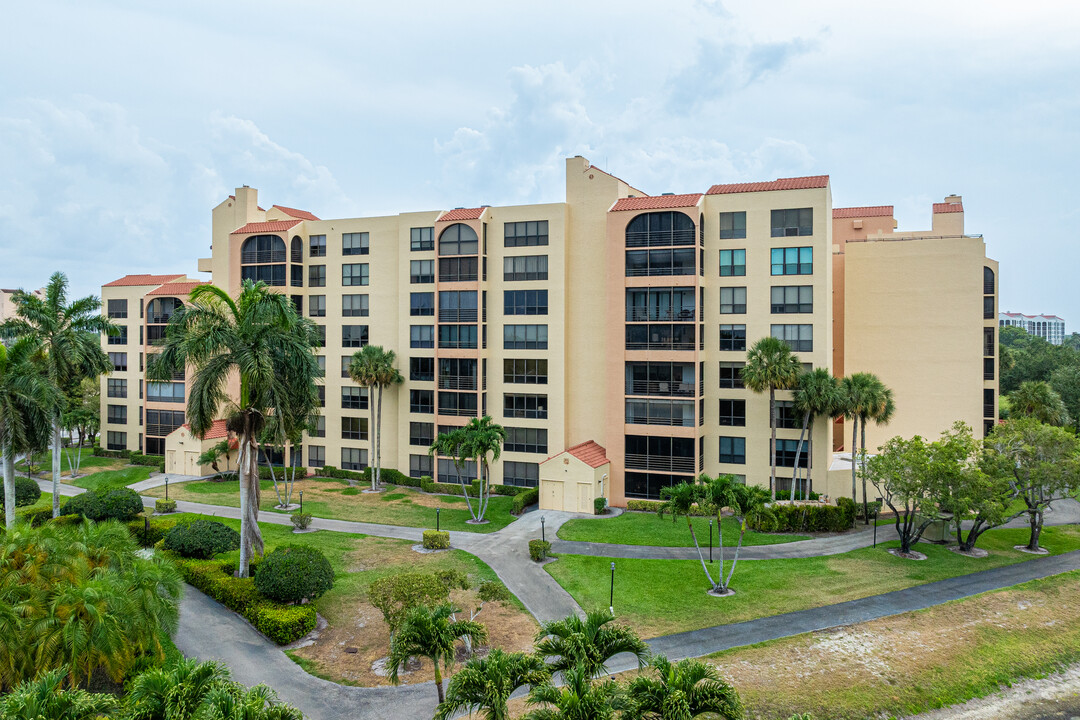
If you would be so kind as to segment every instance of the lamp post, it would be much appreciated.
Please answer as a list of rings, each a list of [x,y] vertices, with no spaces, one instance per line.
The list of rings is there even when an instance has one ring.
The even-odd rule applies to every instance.
[[[300,506],[299,511],[302,515],[303,513],[303,490],[299,490]]]
[[[542,541],[546,543],[545,522],[545,517],[541,515],[540,521],[541,519],[542,533]]]
[[[874,539],[873,545],[876,549],[877,522],[880,510],[882,498],[878,496],[877,501],[878,505],[875,511]]]
[[[168,487],[169,479],[167,475],[165,477],[165,500],[168,501]]]
[[[441,509],[437,507],[436,510],[436,527],[437,533],[440,529],[440,513]]]
[[[615,564],[613,560],[610,565],[611,571],[611,579],[609,601],[609,611],[614,618],[613,603],[614,582],[615,574]]]
[[[709,562],[712,563],[713,561],[713,523],[710,517],[709,524]]]

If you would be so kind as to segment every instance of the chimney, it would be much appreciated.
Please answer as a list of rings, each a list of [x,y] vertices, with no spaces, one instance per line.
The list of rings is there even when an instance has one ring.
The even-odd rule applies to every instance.
[[[245,185],[235,189],[236,204],[236,219],[238,223],[238,227],[250,222],[256,222],[262,219],[258,211],[258,190]]]

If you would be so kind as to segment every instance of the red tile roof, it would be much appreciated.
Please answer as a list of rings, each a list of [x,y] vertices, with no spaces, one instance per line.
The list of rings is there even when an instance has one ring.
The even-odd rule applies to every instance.
[[[1021,313],[1005,312],[1001,313],[1011,318],[1043,319],[1048,320],[1064,320],[1056,315],[1047,315],[1043,314],[1035,315],[1028,315]]]
[[[300,220],[292,220],[288,221],[280,221],[258,222],[249,223],[229,234],[243,234],[266,233],[283,232],[288,230],[300,223]]]
[[[582,461],[593,468],[601,467],[609,462],[605,449],[594,441],[590,440],[579,444],[548,458],[545,462],[549,461],[566,453],[570,454]]]
[[[696,206],[702,197],[701,192],[692,194],[670,195],[621,198],[611,208],[612,212],[636,210],[680,208]]]
[[[219,419],[214,421],[202,439],[218,439],[227,437],[228,433],[226,426],[226,421],[223,419]],[[190,431],[191,429],[189,424],[186,423],[181,426]]]
[[[186,296],[195,288],[202,285],[206,285],[211,283],[197,281],[189,282],[173,282],[164,284],[147,293],[147,295],[155,295]]]
[[[820,175],[791,178],[782,178],[769,182],[757,182],[713,185],[708,191],[708,195],[754,192],[811,189],[824,188],[828,186],[829,175]]]
[[[321,219],[307,211],[274,204],[272,207],[281,211],[290,216],[304,220],[317,221]]]
[[[145,286],[153,286],[172,281],[183,277],[183,274],[165,275],[139,274],[130,274],[121,278],[105,284],[104,287]]]
[[[962,203],[954,203],[942,202],[942,203],[933,203],[933,214],[954,213],[963,212],[963,208]]]
[[[438,218],[437,222],[447,222],[478,219],[487,207],[479,207],[477,208],[459,208],[447,212]]]
[[[894,206],[890,205],[886,206],[873,206],[838,208],[833,209],[833,219],[850,218],[891,217],[894,215]]]

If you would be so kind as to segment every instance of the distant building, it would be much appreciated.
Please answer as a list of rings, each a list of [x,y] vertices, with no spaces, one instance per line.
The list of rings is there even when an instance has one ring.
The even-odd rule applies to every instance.
[[[0,288],[0,321],[11,319],[16,316],[15,305],[12,299],[12,295],[17,291],[14,289],[8,289]],[[32,292],[32,294],[43,299],[45,291],[44,288]]]
[[[1020,313],[1002,312],[999,315],[999,326],[1004,327],[1010,326],[1022,328],[1030,334],[1043,338],[1052,344],[1061,345],[1066,335],[1065,320],[1055,315],[1028,315]]]

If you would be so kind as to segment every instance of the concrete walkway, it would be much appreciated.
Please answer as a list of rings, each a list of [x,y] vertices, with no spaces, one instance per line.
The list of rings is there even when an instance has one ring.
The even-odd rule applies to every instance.
[[[209,479],[215,476],[211,475],[205,476],[180,475],[155,472],[149,479],[126,486],[140,493],[146,490],[164,486],[167,480],[169,484]]]

